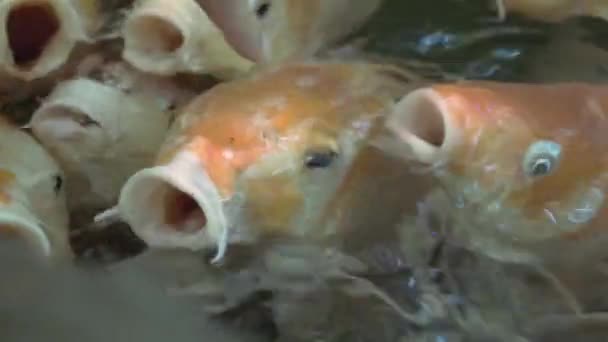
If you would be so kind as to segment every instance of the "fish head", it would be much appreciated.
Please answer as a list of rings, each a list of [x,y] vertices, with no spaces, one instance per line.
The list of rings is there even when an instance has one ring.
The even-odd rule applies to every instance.
[[[156,167],[141,171],[130,179],[123,189],[119,204],[121,212],[144,241],[155,245],[189,246],[196,249],[209,247],[210,242],[215,243],[228,229],[255,234],[281,234],[292,228],[299,218],[313,217],[319,214],[319,208],[331,194],[367,132],[370,123],[393,97],[388,95],[391,91],[375,68],[366,64],[314,63],[297,63],[265,70],[248,78],[219,85],[194,100],[175,121],[159,155]]]
[[[71,211],[89,211],[107,207],[115,203],[122,187],[130,175],[152,163],[169,127],[170,116],[163,110],[164,100],[158,96],[145,94],[129,93],[115,86],[94,80],[82,78],[59,83],[33,114],[30,123],[33,134],[40,143],[59,164],[66,175],[66,184],[68,205]]]
[[[47,257],[62,259],[71,257],[72,253],[68,238],[68,227],[69,223],[68,212],[66,205],[64,175],[56,163],[38,143],[29,135],[7,121],[0,120],[0,226],[11,236],[20,237],[38,252]]]
[[[12,240],[21,242],[30,250],[43,256],[47,256],[52,254],[54,249],[46,230],[46,224],[40,221],[36,215],[28,197],[15,173],[8,169],[4,168],[0,170],[0,239],[5,240]]]
[[[470,222],[487,230],[491,227],[490,235],[508,237],[511,241],[538,242],[556,238],[581,237],[598,225],[598,220],[606,214],[605,193],[607,188],[608,142],[604,136],[608,123],[606,116],[608,106],[606,87],[571,83],[548,85],[502,84],[486,82],[441,85],[417,90],[402,99],[387,125],[397,137],[409,147],[408,156],[429,167],[450,196],[456,208],[471,210],[462,211]]]
[[[199,2],[208,15],[224,33],[227,41],[243,56],[259,63],[275,63],[301,57],[313,56],[320,49],[341,39],[355,30],[380,7],[381,0],[356,1],[348,0],[323,1],[316,0],[201,0]]]

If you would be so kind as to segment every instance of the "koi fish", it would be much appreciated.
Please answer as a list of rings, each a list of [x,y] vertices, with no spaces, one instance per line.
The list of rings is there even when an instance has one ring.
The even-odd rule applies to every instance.
[[[227,243],[251,241],[260,236],[329,236],[332,232],[314,231],[319,228],[310,223],[322,212],[357,153],[376,118],[381,117],[384,109],[404,93],[404,81],[396,68],[378,64],[356,63],[309,62],[285,65],[265,70],[250,77],[218,85],[192,101],[175,121],[157,158],[156,166],[139,171],[128,180],[121,192],[118,205],[119,214],[149,246],[189,248],[195,250],[218,247],[217,261],[224,254]]]
[[[560,282],[566,280],[575,288],[585,289],[581,274],[600,267],[606,256],[608,209],[606,194],[608,187],[608,137],[608,86],[582,83],[530,84],[512,84],[485,82],[464,82],[422,88],[408,94],[396,106],[387,123],[394,136],[408,148],[404,156],[407,160],[427,166],[447,195],[451,204],[444,207],[454,221],[450,233],[459,244],[501,261],[527,264],[555,277],[549,277],[577,312],[581,310]]]
[[[13,237],[26,242],[35,251],[47,257],[57,257],[61,258],[71,256],[71,250],[68,240],[68,214],[66,203],[64,185],[64,175],[55,162],[35,140],[4,119],[0,118],[0,234]]]
[[[604,199],[608,183],[608,156],[604,152],[608,144],[603,132],[607,128],[608,88],[604,86],[576,83],[561,83],[549,85],[503,84],[487,82],[471,82],[451,85],[438,85],[414,91],[400,101],[387,125],[411,150],[411,156],[415,161],[431,166],[438,177],[463,206],[474,206],[478,211],[475,221],[500,222],[497,226],[485,225],[486,231],[475,231],[473,235],[508,244],[530,244],[553,240],[584,239],[602,232],[602,225],[608,212]]]
[[[311,56],[320,50],[337,42],[355,31],[380,7],[382,0],[371,0],[363,1],[341,0],[330,1],[316,0],[305,1],[295,0],[198,0],[198,2],[210,17],[222,31],[227,40],[242,56],[259,63],[273,63],[295,58]]]

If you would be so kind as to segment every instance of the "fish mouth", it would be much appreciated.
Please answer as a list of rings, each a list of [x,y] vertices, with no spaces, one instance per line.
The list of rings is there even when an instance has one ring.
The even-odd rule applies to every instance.
[[[453,119],[453,115],[440,95],[432,89],[423,88],[414,91],[402,98],[396,105],[387,122],[387,127],[404,143],[409,146],[414,159],[425,164],[434,164],[447,157],[459,141],[460,131]]]
[[[125,37],[133,44],[133,48],[143,53],[148,53],[158,55],[163,55],[175,53],[184,43],[185,39],[185,35],[183,31],[171,21],[160,15],[149,14],[141,15],[131,19],[125,31]]]
[[[121,192],[118,207],[121,216],[131,227],[134,233],[150,246],[168,248],[185,248],[193,250],[200,250],[217,247],[219,258],[225,249],[228,229],[220,195],[216,187],[208,175],[203,165],[194,153],[182,150],[169,164],[144,169],[138,172],[128,180]]]
[[[35,223],[35,221],[9,211],[2,211],[0,213],[0,240],[19,240],[25,242],[39,251],[45,256],[49,256],[51,253],[51,244],[42,227]]]
[[[200,10],[192,0],[178,1],[170,5],[166,2],[156,0],[143,3],[140,7],[135,8],[124,22],[122,35],[124,41],[123,58],[132,65],[141,70],[164,75],[172,75],[178,70],[190,65],[184,65],[184,57],[201,52],[193,50],[196,39],[192,26],[201,24],[197,15]]]
[[[0,21],[2,21],[2,31],[0,37],[0,42],[4,56],[7,72],[22,79],[29,80],[41,77],[58,68],[67,61],[72,50],[78,40],[86,40],[80,20],[75,10],[69,2],[44,0],[16,0],[12,1],[5,1],[0,6]]]
[[[61,24],[57,14],[52,6],[48,3],[37,1],[38,2],[23,3],[13,7],[9,10],[5,24],[5,28],[8,40],[10,52],[13,58],[15,65],[20,68],[27,68],[34,64],[40,58],[52,39],[59,31]]]

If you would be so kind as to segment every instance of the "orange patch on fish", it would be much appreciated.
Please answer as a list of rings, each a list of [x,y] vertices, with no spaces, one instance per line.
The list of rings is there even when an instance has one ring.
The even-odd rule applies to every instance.
[[[6,205],[10,203],[11,201],[11,197],[7,193],[0,191],[0,205]]]
[[[21,236],[21,230],[18,228],[14,226],[10,225],[0,225],[0,239],[4,239],[7,237],[17,237]]]
[[[11,196],[7,193],[7,189],[16,179],[15,174],[11,172],[6,170],[0,169],[0,204],[5,205],[9,204],[11,200]]]
[[[15,181],[16,177],[14,173],[6,170],[0,169],[0,187],[2,187],[7,186],[11,184]]]

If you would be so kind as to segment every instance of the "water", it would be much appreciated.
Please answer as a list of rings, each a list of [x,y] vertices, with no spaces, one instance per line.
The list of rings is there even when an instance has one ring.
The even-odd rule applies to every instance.
[[[389,246],[374,246],[354,258],[323,254],[316,246],[294,244],[292,249],[279,242],[251,250],[247,248],[235,249],[233,261],[218,270],[205,263],[207,255],[171,251],[151,252],[122,225],[103,230],[89,227],[74,232],[72,242],[79,257],[77,268],[46,273],[32,266],[34,272],[22,274],[26,264],[8,247],[1,247],[8,253],[4,285],[0,287],[0,313],[12,317],[0,331],[0,340],[8,342],[45,340],[60,341],[187,341],[215,340],[256,341],[431,341],[441,342],[470,341],[598,341],[608,339],[608,327],[600,317],[589,319],[572,317],[570,308],[547,279],[529,268],[502,264],[471,252],[450,241],[441,213],[425,211],[425,217],[403,224],[411,228]],[[608,23],[598,19],[576,18],[560,23],[545,23],[514,15],[501,22],[486,0],[388,0],[379,13],[352,37],[365,52],[392,58],[437,81],[450,81],[462,79],[539,83],[566,81],[605,82],[608,78]],[[2,110],[24,124],[48,90],[44,85],[22,94],[12,95],[2,103]],[[190,294],[166,297],[159,288],[177,285]],[[292,252],[274,263],[268,260],[281,246]],[[100,266],[117,265],[123,272],[109,277]],[[361,259],[372,269],[354,277],[348,272],[359,273]],[[144,271],[145,285],[133,277]],[[103,35],[112,38],[115,32],[108,28]],[[13,292],[25,293],[24,297],[10,298]],[[97,278],[92,277],[80,268],[89,269]],[[117,15],[112,17],[112,28],[116,25]],[[24,282],[35,286],[22,288]],[[70,286],[62,286],[61,281],[69,282]]]

